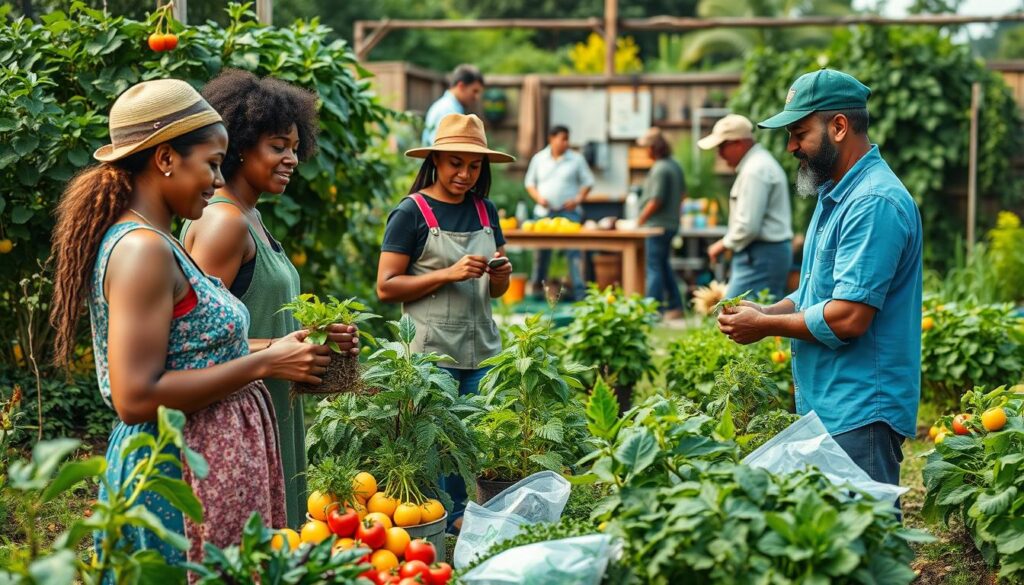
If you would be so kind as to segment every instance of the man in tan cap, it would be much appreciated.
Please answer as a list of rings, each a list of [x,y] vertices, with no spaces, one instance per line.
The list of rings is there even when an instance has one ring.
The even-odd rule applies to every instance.
[[[792,246],[791,208],[787,175],[782,167],[767,150],[754,141],[752,122],[741,115],[731,114],[719,120],[709,135],[698,141],[698,146],[706,151],[717,148],[719,156],[738,172],[730,192],[728,228],[727,234],[709,247],[708,256],[713,263],[727,250],[731,250],[733,255],[730,278],[726,295],[732,297],[747,291],[759,292],[766,289],[777,301],[785,295],[786,278],[792,263]]]

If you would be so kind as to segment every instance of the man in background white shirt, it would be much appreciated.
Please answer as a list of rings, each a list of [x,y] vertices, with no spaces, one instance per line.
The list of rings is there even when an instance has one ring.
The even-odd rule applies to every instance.
[[[577,152],[569,149],[569,131],[567,127],[559,125],[551,128],[549,132],[549,145],[539,152],[531,159],[525,178],[525,186],[532,199],[537,203],[537,215],[546,215],[550,217],[563,217],[576,222],[582,222],[581,206],[594,183],[594,177],[584,157]],[[582,275],[581,254],[579,250],[566,250],[572,288],[571,298],[578,299],[583,297],[585,290],[585,282]],[[551,257],[551,250],[538,250],[535,257],[533,279],[534,286],[539,287],[546,280]]]

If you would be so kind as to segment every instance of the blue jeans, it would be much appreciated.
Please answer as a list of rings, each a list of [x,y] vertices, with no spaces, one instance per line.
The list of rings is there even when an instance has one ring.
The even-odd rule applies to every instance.
[[[752,296],[751,300],[762,290],[767,289],[776,302],[783,299],[785,295],[788,272],[792,264],[792,246],[789,240],[782,242],[754,242],[733,256],[730,276],[726,293],[727,298],[731,298],[750,290]]]
[[[895,431],[885,422],[879,421],[833,436],[836,441],[858,466],[862,468],[873,480],[899,486],[900,476],[900,465],[903,459],[902,446],[904,437]],[[899,499],[895,504],[899,508]]]
[[[467,500],[467,492],[465,483],[460,475],[451,475],[440,478],[439,485],[451,498],[453,502],[453,509],[449,513],[447,524],[450,530],[455,520],[463,516]],[[459,384],[459,395],[478,394],[480,381],[491,368],[487,367],[471,369],[442,368],[451,374]]]
[[[647,237],[645,242],[646,280],[646,296],[659,301],[661,310],[682,310],[683,304],[676,278],[670,264],[671,254],[671,243],[676,234],[676,230],[667,230],[662,235]]]
[[[582,256],[580,250],[564,250],[569,268],[570,281],[572,286],[574,299],[569,300],[578,300],[583,297],[586,287],[582,272]],[[541,249],[536,252],[532,281],[538,286],[547,280],[549,267],[552,254],[552,249]],[[559,211],[551,213],[549,217],[561,217],[578,222],[582,222],[582,215],[577,211]]]

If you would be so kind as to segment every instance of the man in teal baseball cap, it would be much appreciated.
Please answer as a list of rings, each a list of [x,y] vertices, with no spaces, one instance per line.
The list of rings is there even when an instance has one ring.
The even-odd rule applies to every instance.
[[[736,342],[746,344],[771,336],[791,337],[796,408],[801,415],[814,411],[851,458],[875,480],[898,485],[903,438],[915,436],[920,387],[922,272],[922,234],[920,214],[913,199],[868,138],[870,89],[852,76],[839,71],[824,69],[801,76],[790,88],[782,111],[757,125],[769,129],[785,128],[789,132],[788,151],[798,159],[797,192],[819,198],[805,238],[799,288],[781,301],[767,307],[748,302],[725,310],[719,317],[719,328]]]

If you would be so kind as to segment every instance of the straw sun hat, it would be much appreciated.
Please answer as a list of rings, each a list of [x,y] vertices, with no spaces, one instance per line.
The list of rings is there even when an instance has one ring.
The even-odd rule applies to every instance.
[[[406,152],[406,156],[417,158],[426,158],[432,152],[476,153],[485,155],[490,162],[499,163],[508,163],[516,160],[513,156],[493,150],[488,148],[483,123],[475,114],[466,115],[453,113],[446,116],[439,123],[435,140],[432,146],[413,149]]]
[[[222,121],[221,117],[201,96],[194,88],[185,81],[173,79],[159,79],[140,83],[133,86],[120,95],[111,108],[109,118],[109,128],[111,143],[96,150],[93,158],[106,162],[115,161],[208,125]]]

